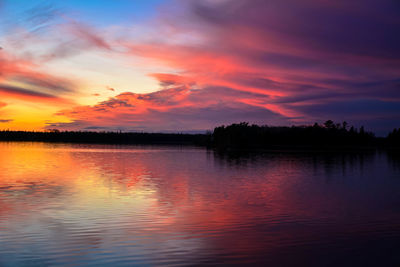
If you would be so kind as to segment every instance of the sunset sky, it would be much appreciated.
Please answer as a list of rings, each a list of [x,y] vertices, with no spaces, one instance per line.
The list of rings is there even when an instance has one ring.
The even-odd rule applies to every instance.
[[[0,129],[23,130],[101,130],[186,132],[207,130],[219,125],[245,121],[252,123],[274,125],[301,125],[328,120],[345,121],[383,135],[395,127],[400,127],[400,1],[396,0],[301,0],[94,0],[42,1],[0,0]]]

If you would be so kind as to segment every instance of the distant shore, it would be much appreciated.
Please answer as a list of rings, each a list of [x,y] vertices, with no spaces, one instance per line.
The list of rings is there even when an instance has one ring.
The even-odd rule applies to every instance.
[[[159,145],[188,145],[207,146],[209,135],[203,134],[158,133],[143,133],[121,132],[103,132],[81,131],[48,131],[44,132],[22,131],[0,131],[0,141],[18,141],[41,142],[66,143],[98,144],[145,144],[152,145],[150,144]]]
[[[250,125],[246,123],[233,124],[226,126],[217,127],[211,132],[204,134],[166,133],[110,132],[76,131],[63,131],[53,130],[40,132],[30,131],[0,131],[0,141],[19,141],[42,142],[97,144],[125,144],[148,145],[189,145],[207,147],[222,151],[243,150],[250,150],[254,151],[284,149],[304,150],[305,149],[334,151],[384,149],[400,149],[400,129],[395,129],[386,137],[376,137],[373,133],[365,131],[363,127],[357,129],[344,123],[336,124],[329,120],[321,125],[283,127]]]

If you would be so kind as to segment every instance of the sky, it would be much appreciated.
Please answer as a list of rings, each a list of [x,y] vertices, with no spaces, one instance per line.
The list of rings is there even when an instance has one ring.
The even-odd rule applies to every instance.
[[[120,0],[110,1],[94,0],[44,1],[0,0],[0,129],[21,130],[45,130],[49,129],[102,131],[107,130],[162,132],[194,132],[212,129],[216,126],[244,121],[264,125],[307,125],[328,120],[341,121],[384,135],[400,124],[400,2],[396,0],[355,0],[351,1],[305,0]]]

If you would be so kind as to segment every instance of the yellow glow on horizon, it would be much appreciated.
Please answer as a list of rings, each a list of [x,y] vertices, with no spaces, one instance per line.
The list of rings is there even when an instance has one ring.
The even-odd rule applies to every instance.
[[[7,105],[0,107],[0,130],[13,130],[38,131],[45,130],[45,127],[51,123],[66,123],[74,121],[66,116],[54,115],[63,110],[67,110],[77,106],[91,106],[126,92],[141,94],[154,92],[160,90],[160,83],[155,77],[149,76],[149,73],[169,73],[170,69],[159,65],[149,64],[148,60],[119,51],[104,51],[93,49],[88,49],[66,57],[58,57],[54,59],[46,59],[32,67],[31,65],[22,71],[23,75],[25,70],[33,79],[37,77],[43,80],[44,84],[38,84],[13,77],[20,75],[19,71],[13,64],[9,75],[1,83],[22,89],[20,93],[16,90],[3,90],[0,94],[0,102]],[[52,46],[46,43],[33,43],[28,49],[37,52],[51,50]],[[30,95],[29,91],[46,94],[53,95],[55,99],[43,97],[34,94]],[[23,56],[19,50],[11,51],[6,50],[9,55]],[[45,85],[48,80],[50,85]]]
[[[59,116],[53,115],[60,110],[60,107],[55,103],[52,105],[45,103],[33,103],[27,104],[26,102],[18,101],[13,100],[10,104],[1,110],[0,117],[6,119],[10,119],[10,122],[0,123],[0,130],[14,130],[37,131],[44,130],[46,123],[53,122],[70,122],[71,120],[63,116]]]

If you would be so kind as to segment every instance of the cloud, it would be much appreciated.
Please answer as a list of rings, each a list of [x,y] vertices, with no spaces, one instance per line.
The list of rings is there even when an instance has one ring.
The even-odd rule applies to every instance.
[[[48,128],[73,129],[101,129],[135,131],[176,131],[199,130],[207,130],[220,124],[241,121],[249,121],[255,123],[263,123],[266,119],[271,123],[285,122],[285,118],[263,107],[248,104],[246,100],[255,96],[251,93],[241,92],[222,87],[214,87],[197,89],[182,86],[178,87],[172,87],[151,93],[143,94],[138,94],[126,92],[92,106],[79,106],[75,108],[61,111],[57,115],[67,116],[72,119],[73,123],[51,123]]]
[[[209,128],[216,125],[243,120],[265,124],[311,123],[328,119],[354,121],[365,121],[375,128],[375,120],[385,121],[391,126],[397,119],[396,114],[400,96],[400,35],[399,2],[391,0],[358,0],[350,1],[290,0],[276,1],[254,0],[232,0],[214,1],[174,0],[161,8],[158,18],[143,27],[151,27],[144,38],[129,39],[129,27],[123,27],[124,33],[112,33],[75,19],[71,19],[59,10],[47,7],[23,23],[29,34],[16,34],[21,50],[30,52],[30,43],[37,42],[50,43],[49,48],[23,57],[9,55],[7,48],[0,51],[0,82],[3,86],[3,93],[49,99],[73,93],[77,86],[72,81],[41,73],[38,66],[46,62],[76,55],[92,50],[102,51],[111,58],[116,55],[132,60],[141,57],[146,63],[146,69],[155,69],[147,74],[159,82],[159,88],[153,88],[154,93],[138,94],[131,90],[91,106],[80,106],[57,113],[71,118],[72,123],[56,125],[71,129],[100,129],[104,128],[161,130]],[[115,92],[115,88],[107,86],[107,90]]]
[[[81,41],[87,45],[89,47],[94,47],[106,50],[111,50],[111,47],[108,43],[100,34],[96,32],[96,30],[88,25],[81,22],[74,21],[67,24],[66,25],[67,28],[71,35],[76,37]]]
[[[107,50],[111,50],[111,46],[104,37],[105,30],[100,31],[88,23],[71,16],[70,11],[59,7],[54,3],[39,3],[32,5],[27,5],[28,9],[16,9],[11,12],[7,13],[1,11],[3,16],[2,25],[5,30],[3,38],[5,43],[1,46],[15,50],[17,54],[22,54],[38,61],[43,62],[74,56],[88,51],[94,49]],[[45,46],[45,50],[40,48]]]
[[[0,37],[3,42],[0,51],[0,81],[1,87],[0,92],[1,96],[19,98],[29,101],[47,101],[51,99],[54,105],[73,102],[69,100],[78,93],[78,81],[52,74],[51,69],[45,68],[46,62],[73,56],[95,48],[106,50],[111,48],[97,33],[95,29],[84,23],[70,20],[63,11],[51,5],[38,5],[18,16],[19,20],[8,20],[6,15],[4,19],[6,32]]]
[[[6,123],[11,122],[14,120],[12,119],[0,119],[0,123]]]
[[[358,110],[347,109],[347,115],[355,120],[367,117],[374,118],[376,112],[387,117],[393,117],[395,110],[383,107],[398,104],[394,100],[400,99],[400,49],[400,20],[397,15],[400,10],[400,5],[393,0],[371,1],[334,2],[310,0],[300,2],[292,0],[278,1],[263,1],[230,0],[226,1],[177,1],[179,14],[173,8],[165,7],[160,28],[164,31],[162,35],[165,39],[155,38],[154,42],[126,44],[132,54],[149,58],[179,71],[179,76],[171,75],[152,75],[160,80],[162,87],[174,86],[177,82],[189,86],[196,84],[198,88],[209,87],[225,87],[237,91],[252,93],[252,97],[246,98],[246,103],[253,106],[264,107],[294,122],[343,118],[341,112],[326,108],[326,112],[320,112],[306,107],[341,106],[360,98],[363,104],[358,105]],[[371,110],[368,103],[382,103]]]
[[[65,103],[70,102],[66,99],[62,98],[55,95],[45,93],[31,90],[25,88],[4,84],[0,84],[0,95],[3,96],[12,97],[24,100],[33,101],[56,101],[59,103]]]
[[[77,87],[75,83],[65,78],[60,78],[50,74],[39,71],[39,66],[32,61],[16,58],[2,50],[0,50],[0,94],[10,96],[16,98],[22,97],[26,100],[32,97],[35,101],[40,100],[46,100],[50,99],[54,100],[58,100],[62,102],[68,102],[64,96],[74,93]]]
[[[75,86],[72,82],[65,79],[61,79],[50,75],[46,75],[37,73],[27,73],[20,75],[14,75],[9,78],[10,81],[16,81],[24,84],[31,87],[35,87],[48,90],[49,91],[62,93],[71,92],[75,90]]]
[[[161,87],[165,89],[176,86],[182,86],[180,85],[188,86],[192,86],[196,84],[196,82],[195,81],[180,75],[165,73],[152,73],[148,75],[158,80]]]
[[[75,56],[95,50],[112,52],[112,44],[109,43],[103,35],[99,33],[97,29],[83,22],[72,20],[67,20],[60,24],[56,25],[52,27],[52,31],[49,35],[53,35],[57,37],[55,40],[51,40],[51,44],[49,49],[46,52],[39,56],[39,59],[44,62],[62,59]]]
[[[177,71],[173,73],[150,73],[149,75],[159,81],[161,90],[147,94],[138,94],[127,92],[93,106],[78,107],[72,110],[61,112],[83,127],[101,126],[120,127],[127,129],[180,129],[209,128],[218,124],[243,120],[268,124],[309,123],[318,120],[350,118],[355,121],[367,118],[392,117],[398,109],[386,107],[396,106],[399,98],[400,44],[400,21],[395,10],[400,11],[400,6],[391,0],[383,0],[378,4],[374,1],[335,2],[308,0],[301,3],[293,0],[279,1],[254,0],[200,1],[175,1],[164,9],[159,21],[160,34],[145,42],[121,42],[128,54],[144,57]],[[373,110],[368,106],[374,102]]]

